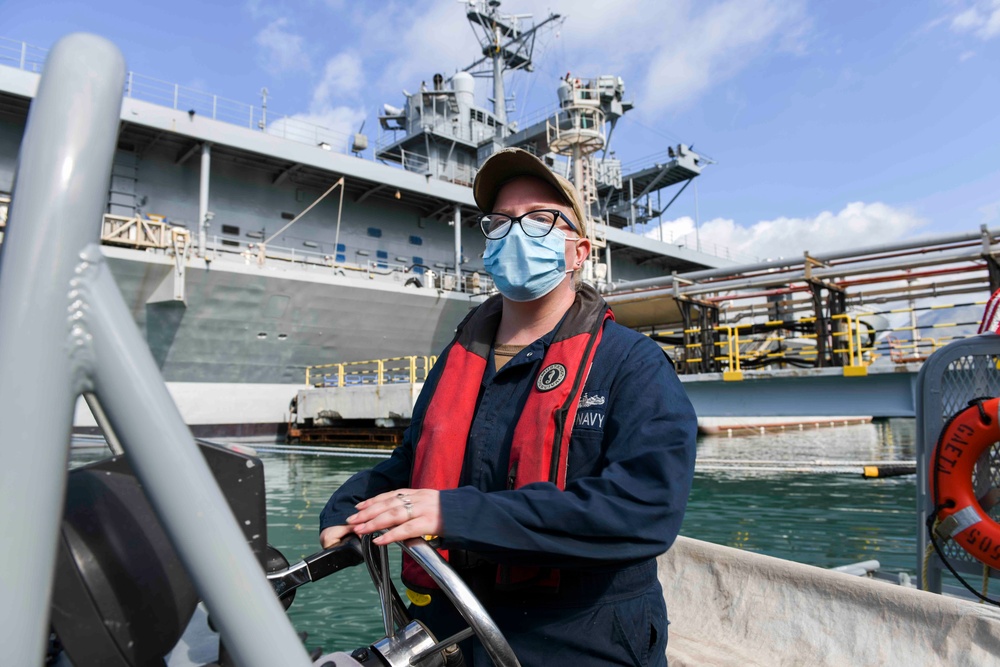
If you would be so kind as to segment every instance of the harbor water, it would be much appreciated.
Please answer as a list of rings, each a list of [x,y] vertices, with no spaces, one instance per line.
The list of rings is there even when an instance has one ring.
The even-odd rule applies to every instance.
[[[840,465],[852,462],[913,460],[915,456],[914,420],[891,420],[859,425],[767,431],[763,434],[701,437],[698,444],[699,461],[707,462],[698,469],[681,534],[694,538],[828,568],[871,558],[880,561],[882,571],[914,573],[917,565],[915,505],[916,482],[914,475],[881,479],[863,479],[860,465]],[[353,473],[378,462],[377,456],[270,453],[266,444],[258,443],[265,466],[269,539],[292,563],[318,550],[318,514],[332,492]],[[298,632],[308,632],[308,647],[350,651],[383,635],[378,599],[365,568],[355,567],[299,589],[289,614]],[[96,453],[92,450],[73,458],[92,460]],[[399,551],[393,547],[389,554],[398,563]]]

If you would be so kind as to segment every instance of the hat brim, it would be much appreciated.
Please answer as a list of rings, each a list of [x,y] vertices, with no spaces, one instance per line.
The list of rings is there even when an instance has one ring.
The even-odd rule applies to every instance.
[[[557,175],[537,157],[521,149],[504,149],[491,156],[478,171],[473,187],[473,193],[477,206],[484,212],[492,211],[500,191],[507,182],[519,177],[535,177],[551,185],[555,190],[574,211],[581,234],[585,226],[584,212],[576,188],[568,181]]]

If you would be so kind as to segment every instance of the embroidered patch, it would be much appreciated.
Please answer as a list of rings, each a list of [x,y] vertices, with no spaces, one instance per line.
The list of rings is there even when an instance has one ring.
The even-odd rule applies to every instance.
[[[606,397],[597,394],[593,395],[585,393],[581,396],[579,403],[579,408],[586,408],[594,406],[604,405],[606,401]]]
[[[567,373],[566,367],[561,364],[555,363],[544,368],[540,373],[536,381],[536,388],[542,392],[550,391],[560,385],[565,380]]]

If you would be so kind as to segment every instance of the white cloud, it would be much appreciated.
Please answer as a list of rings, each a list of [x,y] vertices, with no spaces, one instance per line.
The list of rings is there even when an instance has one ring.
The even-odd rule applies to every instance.
[[[984,41],[1000,36],[1000,0],[973,0],[972,4],[955,16],[951,22],[951,28],[957,32],[967,32]]]
[[[364,120],[366,115],[364,110],[347,106],[338,106],[314,112],[296,114],[269,123],[267,131],[270,135],[279,136],[314,145],[327,144],[333,152],[345,152],[350,138]]]
[[[296,69],[309,69],[309,58],[304,49],[304,38],[287,30],[288,18],[280,18],[271,22],[256,35],[254,41],[263,51],[261,59],[263,67],[274,74]]]
[[[663,110],[692,104],[709,89],[745,68],[768,48],[778,43],[786,50],[799,50],[802,46],[793,38],[803,30],[803,13],[799,3],[775,2],[771,0],[728,0],[711,6],[698,15],[689,17],[683,33],[663,42],[651,55],[649,68],[645,80],[644,103],[654,110]]]
[[[377,84],[381,89],[396,92],[401,88],[415,89],[422,79],[429,83],[433,74],[439,72],[448,77],[458,69],[472,63],[480,49],[464,13],[456,2],[419,3],[418,2],[385,2],[373,6],[374,11],[363,18],[362,32],[370,42],[369,47],[389,54],[389,61],[384,68]]]
[[[331,106],[332,100],[355,96],[360,91],[364,78],[361,59],[352,53],[341,53],[329,59],[325,65],[323,77],[313,90],[311,109],[321,109]]]
[[[533,13],[536,24],[548,16],[549,11],[562,15],[566,21],[555,31],[546,31],[536,45],[536,51],[548,44],[549,51],[536,55],[538,69],[556,77],[569,70],[584,77],[607,73],[623,75],[645,113],[654,114],[694,102],[707,91],[752,64],[754,59],[772,51],[801,52],[809,24],[803,0],[717,0],[709,3],[690,0],[635,0],[623,8],[622,3],[605,0],[552,0],[543,8],[526,0],[510,0],[503,5],[504,13]],[[481,48],[462,11],[452,3],[385,2],[374,14],[365,18],[365,33],[377,40],[373,47],[391,54],[379,87],[384,89],[413,88],[437,71],[447,75],[475,60]]]
[[[852,202],[836,213],[825,211],[811,218],[790,218],[784,217],[758,222],[750,226],[739,225],[732,219],[718,218],[702,223],[696,235],[694,221],[687,217],[663,223],[663,240],[681,244],[694,248],[700,243],[702,251],[742,261],[800,257],[805,250],[817,254],[886,243],[901,239],[913,233],[926,223],[909,211],[878,202],[872,203]],[[655,228],[644,233],[648,237],[659,238],[659,231]]]
[[[327,144],[334,151],[341,152],[345,150],[352,134],[358,131],[367,114],[363,108],[342,104],[336,106],[335,101],[355,100],[364,80],[361,60],[354,54],[342,53],[328,59],[322,77],[313,89],[308,112],[300,113],[269,123],[268,133],[278,136],[283,136],[314,145]]]

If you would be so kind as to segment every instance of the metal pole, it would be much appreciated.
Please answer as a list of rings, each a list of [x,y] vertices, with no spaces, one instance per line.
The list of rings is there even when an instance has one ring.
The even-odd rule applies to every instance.
[[[119,455],[124,454],[124,450],[116,434],[115,434],[108,418],[96,395],[91,392],[85,392],[83,395],[86,403],[106,440],[110,450],[115,455]]]
[[[455,267],[457,279],[457,286],[460,291],[462,289],[461,280],[462,241],[461,238],[461,205],[455,203],[454,210],[454,237]]]
[[[981,239],[981,233],[967,233],[963,234],[924,238],[920,240],[873,246],[845,251],[811,255],[818,261],[824,263],[844,259],[864,260],[864,256],[886,254],[910,250],[923,250],[936,246],[958,244]],[[738,273],[748,273],[781,269],[800,269],[803,263],[800,258],[748,264],[727,266],[722,268],[701,270],[679,274],[681,278],[690,281],[698,281],[722,277],[728,277]],[[655,278],[646,279],[610,286],[608,291],[619,289],[634,289],[659,286],[668,286],[673,284],[673,276],[663,276]],[[987,231],[991,239],[1000,236],[1000,227]],[[901,260],[897,263],[900,269],[911,265],[905,260]]]
[[[505,127],[507,122],[505,92],[503,78],[503,61],[502,56],[497,50],[493,55],[493,75],[494,113],[498,122],[498,133],[501,127]]]
[[[662,213],[661,202],[661,190],[657,190],[657,201],[658,223],[658,237],[661,244],[663,241]]]
[[[606,244],[605,249],[607,271],[606,276],[606,282],[611,284],[612,278],[612,273],[611,250],[611,246],[610,242]]]
[[[635,216],[634,187],[634,183],[632,177],[629,180],[630,214],[630,230],[633,234],[635,231]]]
[[[700,217],[699,213],[698,190],[697,182],[694,183],[695,217],[696,250],[701,251],[700,236]]]
[[[76,271],[88,265],[80,250],[97,239],[98,222],[104,212],[118,127],[125,73],[124,58],[110,42],[92,35],[74,34],[60,40],[51,50],[29,113],[20,153],[0,271],[0,458],[6,462],[0,469],[0,635],[4,665],[42,665],[49,633],[48,619],[56,549],[62,514],[69,440],[77,395],[91,389],[85,373],[92,356],[88,316]]]
[[[90,285],[89,306],[95,358],[95,388],[110,419],[112,428],[124,443],[132,467],[206,605],[231,654],[239,665],[311,665],[304,649],[252,551],[163,382],[155,362],[96,246],[92,246],[95,260],[86,278]]]
[[[209,223],[208,216],[209,211],[208,209],[210,181],[211,159],[211,145],[208,141],[202,144],[200,174],[199,201],[199,244],[198,249],[200,256],[204,258],[206,255],[206,237],[207,227]]]

